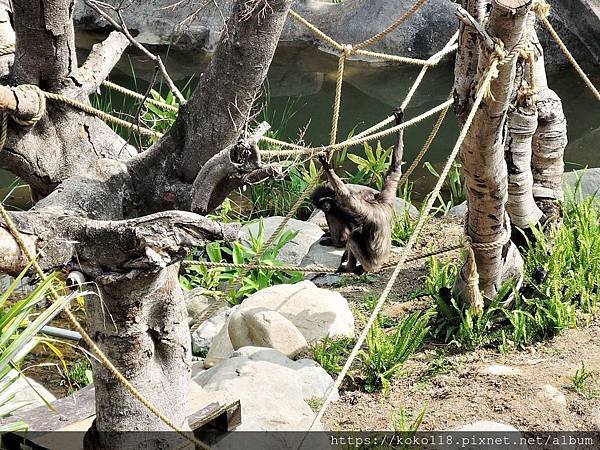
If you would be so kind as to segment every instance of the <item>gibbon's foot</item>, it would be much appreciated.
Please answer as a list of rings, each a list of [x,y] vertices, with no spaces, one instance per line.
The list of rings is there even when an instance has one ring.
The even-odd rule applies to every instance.
[[[350,273],[351,271],[348,267],[347,265],[341,264],[336,271],[336,273]]]
[[[329,163],[325,154],[319,154],[318,158],[321,164],[325,170],[330,170],[331,168],[330,164]]]
[[[355,267],[352,272],[356,275],[362,275],[366,273],[366,272],[362,266],[363,265],[359,265]]]
[[[329,236],[325,236],[320,239],[319,243],[321,246],[325,246],[334,247],[333,241],[331,237]]]

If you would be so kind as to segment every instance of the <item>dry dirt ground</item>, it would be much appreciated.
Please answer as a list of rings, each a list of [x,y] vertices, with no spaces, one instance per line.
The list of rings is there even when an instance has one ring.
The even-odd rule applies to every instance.
[[[448,430],[482,420],[499,422],[513,426],[523,431],[600,430],[600,316],[583,328],[572,329],[549,341],[539,343],[529,348],[503,355],[499,351],[485,349],[461,353],[452,352],[445,346],[429,346],[418,353],[405,364],[403,374],[394,379],[387,395],[366,393],[355,383],[346,381],[339,400],[330,406],[325,416],[325,424],[332,429],[373,431],[393,429],[391,418],[402,409],[414,418],[425,408],[425,415],[420,430]],[[430,303],[427,297],[411,299],[410,294],[422,288],[427,269],[425,260],[412,264],[402,272],[383,311],[390,317],[401,317],[413,310],[426,308]],[[425,235],[429,237],[416,249],[415,254],[426,252],[429,245],[438,248],[458,243],[462,228],[457,223],[436,221],[429,225]],[[379,295],[389,276],[389,272],[371,283],[341,286],[338,290],[359,310],[366,296]],[[575,391],[571,379],[583,363],[596,379],[590,379],[584,395]],[[498,366],[506,374],[488,374],[485,370],[491,366]],[[458,258],[457,251],[441,258]],[[359,317],[356,324],[359,330],[363,325],[364,320]]]

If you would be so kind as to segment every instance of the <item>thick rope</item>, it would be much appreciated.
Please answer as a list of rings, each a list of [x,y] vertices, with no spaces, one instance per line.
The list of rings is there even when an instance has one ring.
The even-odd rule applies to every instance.
[[[377,318],[389,294],[405,263],[408,253],[416,242],[428,218],[430,212],[438,195],[441,190],[471,126],[488,87],[496,73],[496,67],[499,61],[493,60],[483,77],[484,81],[481,84],[471,110],[442,172],[423,210],[413,233],[402,251],[400,258],[369,319],[352,350],[344,366],[327,393],[326,398],[297,448],[300,448],[307,435],[320,420],[331,403],[335,392],[337,392],[366,339],[370,330]]]
[[[330,268],[317,265],[304,266],[290,265],[253,264],[249,264],[204,261],[198,260],[185,260],[180,263],[184,266],[203,265],[209,268],[244,269],[273,270],[273,271],[290,272],[310,273],[321,274],[338,274],[338,268]],[[442,248],[423,254],[409,258],[404,262],[412,262],[421,260],[429,257],[439,255],[460,249],[465,246],[462,244]],[[398,260],[394,258],[382,266],[376,273],[387,270],[396,266]],[[343,273],[343,275],[352,276],[360,276],[353,273]]]
[[[263,141],[283,146],[293,150],[269,151],[261,152],[261,154],[269,156],[278,156],[305,155],[314,156],[353,146],[357,146],[370,141],[380,139],[402,130],[418,124],[422,122],[453,104],[453,100],[448,100],[443,103],[401,124],[377,133],[363,137],[353,137],[342,142],[330,145],[326,145],[317,147],[306,147],[299,145],[276,140],[270,138],[262,139]]]
[[[479,277],[474,250],[487,251],[492,251],[503,248],[509,242],[511,237],[510,226],[510,220],[509,216],[505,211],[505,227],[501,236],[497,239],[491,242],[481,243],[474,242],[468,233],[468,211],[464,223],[464,247],[467,251],[467,258],[465,264],[465,280],[467,287],[467,291],[466,295],[469,300],[470,307],[473,314],[478,315],[482,313],[485,305],[484,299],[479,287]]]
[[[322,40],[330,45],[338,51],[338,52],[343,53],[344,51],[344,46],[336,41],[318,28],[300,15],[294,11],[295,10],[290,9],[288,14],[294,19],[300,23],[318,37]]]
[[[558,45],[560,49],[577,72],[586,85],[591,91],[596,98],[596,99],[600,101],[600,93],[575,59],[554,28],[547,18],[550,11],[550,5],[542,0],[536,0],[533,4],[532,9],[537,15]]]
[[[147,128],[139,126],[131,122],[118,118],[96,108],[60,94],[43,91],[43,92],[47,99],[53,100],[75,108],[89,114],[97,117],[102,120],[134,131],[141,135],[156,137],[162,138],[163,134]]]
[[[402,175],[399,181],[398,186],[400,187],[407,181],[414,171],[418,166],[421,161],[430,148],[438,133],[449,110],[452,105],[450,103],[446,108],[442,110],[428,137],[425,142],[421,149],[417,155],[414,159],[410,166]],[[452,98],[452,91],[449,97]]]
[[[0,43],[0,56],[4,56],[13,54],[15,51],[15,44],[9,43]]]
[[[428,0],[418,0],[407,12],[400,17],[384,30],[368,39],[353,46],[356,49],[363,49],[376,43],[380,41],[388,35],[394,31],[417,12]]]
[[[4,149],[8,136],[8,118],[11,117],[14,122],[22,126],[33,126],[42,118],[46,110],[46,99],[42,92],[37,86],[28,84],[9,88],[13,91],[18,90],[32,90],[38,95],[39,101],[38,109],[35,115],[29,119],[22,119],[13,114],[6,112],[2,112],[2,117],[0,133],[0,151]]]
[[[148,97],[117,84],[106,80],[101,83],[101,84],[106,87],[122,94],[136,99],[144,102],[152,104],[164,109],[174,112],[178,112],[179,109],[178,106],[173,105]]]

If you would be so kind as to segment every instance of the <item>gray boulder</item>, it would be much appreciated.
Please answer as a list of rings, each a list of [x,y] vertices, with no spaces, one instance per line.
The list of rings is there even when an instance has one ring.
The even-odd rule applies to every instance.
[[[311,359],[301,359],[296,361],[292,360],[282,353],[276,350],[270,348],[252,347],[243,347],[231,354],[232,357],[246,357],[254,361],[263,361],[279,365],[294,370],[296,376],[302,389],[303,400],[307,400],[316,398],[320,399],[324,399],[327,394],[329,389],[333,387],[334,381],[330,375],[315,361]],[[340,397],[337,389],[333,396],[334,401]]]
[[[210,348],[204,360],[203,364],[205,368],[211,368],[225,360],[229,357],[234,350],[233,346],[229,337],[228,329],[226,325],[223,325],[210,344]]]
[[[275,311],[264,308],[249,309],[239,310],[232,314],[228,323],[228,334],[234,349],[250,346],[265,347],[278,350],[287,356],[292,357],[308,348],[308,343],[302,334],[291,321]]]
[[[298,231],[297,236],[283,247],[277,258],[280,261],[294,265],[300,264],[305,255],[307,254],[312,244],[319,241],[324,232],[320,227],[314,224],[294,219],[291,219],[287,224],[285,230]],[[279,216],[268,217],[263,220],[264,226],[265,240],[271,236],[284,218]],[[242,241],[248,246],[250,233],[255,236],[258,234],[259,222],[255,222],[242,228]]]
[[[447,213],[446,212],[446,217],[456,219],[462,219],[466,216],[467,210],[467,203],[466,201],[462,203],[449,209]]]
[[[192,351],[194,355],[201,355],[206,354],[211,346],[212,342],[225,325],[229,316],[231,315],[235,308],[230,308],[224,307],[224,309],[200,325],[191,335],[192,347]]]
[[[288,284],[273,286],[262,290],[247,298],[239,307],[241,311],[257,308],[263,308],[276,311],[295,325],[310,344],[327,336],[332,337],[352,337],[354,333],[354,319],[346,299],[340,293],[318,288],[311,281],[303,281],[292,285]]]
[[[589,168],[591,169],[578,170],[566,173],[563,176],[565,190],[566,194],[571,193],[575,193],[577,199],[583,199],[594,196],[600,200],[600,168]],[[577,192],[574,191],[578,188]]]
[[[299,431],[308,429],[314,419],[315,415],[303,398],[302,387],[299,382],[295,371],[282,365],[260,360],[253,360],[244,356],[237,356],[229,359],[207,371],[203,371],[192,378],[207,391],[225,391],[240,399],[243,413],[243,422],[236,430],[243,431]]]

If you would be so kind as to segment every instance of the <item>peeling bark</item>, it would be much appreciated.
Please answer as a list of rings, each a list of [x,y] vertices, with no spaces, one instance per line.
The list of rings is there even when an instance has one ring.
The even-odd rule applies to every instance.
[[[460,152],[468,193],[468,221],[466,231],[474,243],[490,243],[500,241],[510,230],[505,207],[508,196],[508,181],[507,166],[504,157],[507,113],[514,84],[517,63],[516,58],[510,62],[500,66],[498,76],[490,85],[495,99],[485,100],[477,112]],[[505,246],[492,250],[481,250],[474,248],[475,259],[479,276],[479,287],[486,298],[493,299],[504,282],[512,278],[519,279],[522,267],[522,259],[516,247],[509,241]],[[519,42],[526,25],[526,17],[531,5],[531,1],[521,0],[493,0],[487,30],[490,35],[500,39],[505,45],[507,51],[511,49]],[[478,74],[480,78],[491,62],[488,52],[479,52]],[[460,296],[465,292],[466,282],[465,265],[457,282],[456,289]]]

